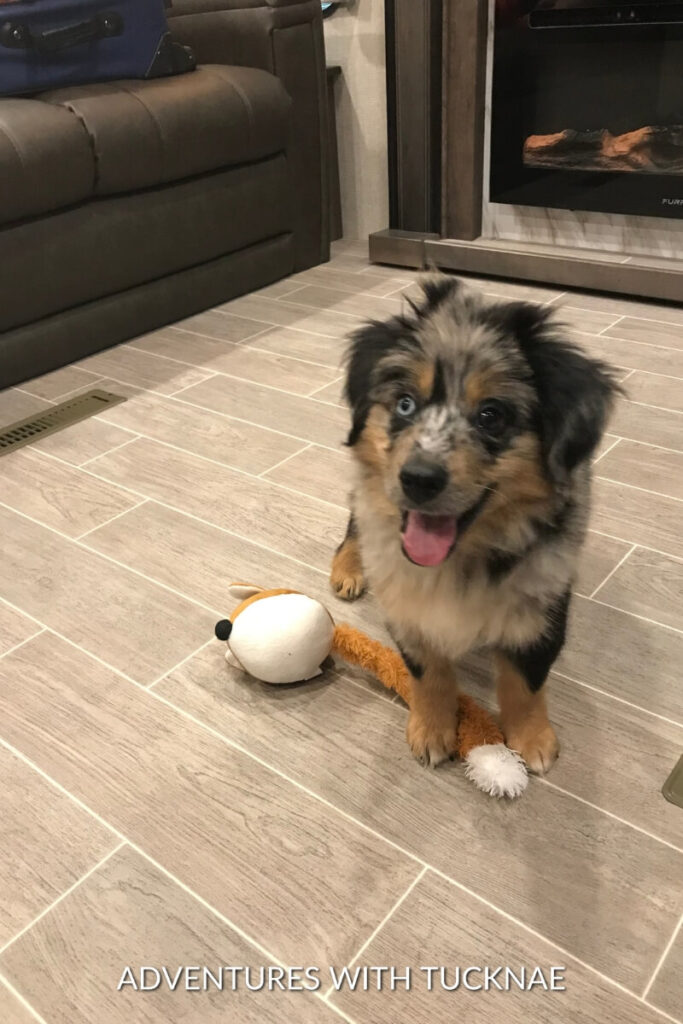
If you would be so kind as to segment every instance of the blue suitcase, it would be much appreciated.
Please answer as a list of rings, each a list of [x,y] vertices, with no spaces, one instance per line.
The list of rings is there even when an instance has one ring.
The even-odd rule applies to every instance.
[[[25,95],[69,85],[114,79],[155,77],[192,70],[194,62],[191,50],[171,41],[166,16],[167,0],[0,0],[0,95]]]

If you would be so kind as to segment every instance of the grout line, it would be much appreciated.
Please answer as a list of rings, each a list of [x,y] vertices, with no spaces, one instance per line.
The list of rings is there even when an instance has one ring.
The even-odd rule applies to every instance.
[[[258,331],[236,342],[228,342],[228,339],[223,339],[176,325],[172,325],[171,329],[204,337],[215,342],[222,342],[241,346],[250,347],[253,340],[266,334],[270,334],[275,330],[292,330],[326,340],[341,340],[342,336],[337,335],[333,336],[324,334],[292,325],[285,325],[261,320],[257,320],[218,309],[212,311],[250,323],[258,323],[262,325]]]
[[[274,301],[289,300],[289,296],[293,295],[307,287],[309,283],[305,282],[303,284],[299,283],[293,286],[291,290],[283,294],[275,296],[264,296],[264,298],[269,298]],[[257,292],[255,297],[258,297]]]
[[[212,637],[200,646],[182,659],[175,665],[163,673],[157,678],[144,687],[149,691],[154,687],[160,683],[173,673],[200,653],[211,644],[213,643],[215,638]]]
[[[603,476],[597,474],[594,478],[599,480],[638,491],[644,493],[674,501],[678,503],[683,503],[683,499],[663,492],[654,490],[625,482],[625,481]]]
[[[253,481],[262,479],[246,471],[219,461],[207,456],[180,447],[170,442],[161,440],[141,433],[138,438],[150,441],[151,443],[177,451],[187,456],[216,466],[225,470],[239,474]],[[335,503],[311,495],[276,481],[269,480],[265,482],[271,486],[279,489],[344,512],[348,515],[348,509]],[[154,500],[153,496],[145,494],[126,487],[126,485],[116,483],[104,475],[98,474],[91,470],[84,470],[87,474],[107,483],[120,487],[124,490],[129,489],[143,497]],[[305,442],[306,446],[311,446],[315,442]],[[100,458],[106,458],[109,453],[104,453]]]
[[[41,396],[36,395],[29,391],[19,385],[13,385],[9,390],[17,391],[31,398],[35,401],[47,403],[48,406],[57,404],[55,400],[44,398]]]
[[[619,315],[617,319],[620,320],[625,318],[638,320],[647,323],[654,323],[669,327],[679,327],[682,326],[672,321],[660,320],[654,317],[649,317],[641,315],[637,315],[632,312]],[[591,310],[576,304],[570,302],[566,305],[570,308],[584,312],[600,312],[609,315],[604,310]],[[644,344],[653,344],[651,343],[641,343]],[[625,341],[630,339],[621,339]],[[681,349],[675,349],[677,352]]]
[[[128,438],[119,444],[86,460],[74,467],[78,469],[83,469],[83,468],[104,455],[108,455],[122,448],[136,440],[140,436],[132,431],[125,431],[134,434],[134,436]],[[35,449],[42,454],[50,457],[51,453],[43,452],[39,449]],[[66,460],[60,460],[69,465],[74,465],[70,463],[66,463]],[[101,420],[111,425],[109,421]],[[58,456],[54,456],[53,457],[58,458]],[[126,428],[118,428],[122,429]]]
[[[597,465],[601,460],[606,455],[614,448],[618,445],[623,438],[615,436],[615,440],[610,444],[608,448],[599,455],[593,462],[593,466]]]
[[[42,523],[25,513],[12,508],[4,503],[0,501],[0,505],[7,508],[14,513],[33,522],[37,525],[54,533],[66,540],[76,544],[84,549],[109,561],[125,570],[129,571],[153,584],[162,588],[189,602],[194,604],[206,611],[217,614],[216,609],[210,607],[199,600],[179,591],[131,566],[119,561],[111,556],[104,553],[61,532],[52,527]],[[199,522],[213,529],[216,529],[231,536],[255,545],[263,550],[266,550],[280,557],[284,557],[300,565],[321,575],[326,575],[325,571],[317,567],[303,561],[291,555],[285,554],[269,546],[242,535],[229,530],[210,521],[176,507],[166,502],[155,499],[132,490],[124,485],[116,485],[139,496],[145,498],[177,514],[182,515]],[[667,624],[638,614],[622,608],[595,599],[594,603],[607,607],[642,621],[646,621],[651,624],[675,633],[682,633],[683,631]],[[682,560],[662,551],[639,544],[634,545],[667,557],[673,557],[677,562]],[[676,725],[680,723],[650,711],[645,708],[640,708],[640,710]],[[607,536],[628,543],[633,543],[622,538],[591,528],[591,531],[599,535]],[[86,470],[87,475],[92,475],[95,479],[109,481],[105,478]],[[590,686],[577,680],[572,680],[591,689],[595,689],[597,692],[604,693],[606,692]],[[594,600],[586,595],[579,595],[586,600]],[[107,668],[114,668],[103,661]],[[325,503],[331,505],[336,508],[341,508],[341,506],[335,506],[330,503]],[[640,707],[633,703],[632,707]],[[621,699],[617,697],[613,698],[617,700]],[[627,704],[630,702],[624,701],[622,702]],[[16,610],[21,612],[21,608]],[[141,505],[146,502],[140,502]],[[557,673],[559,676],[563,673]],[[568,676],[566,678],[573,678]]]
[[[147,503],[151,499],[145,498],[108,519],[92,527],[80,535],[71,539],[79,542],[86,537],[100,529],[108,526],[115,521]]]
[[[557,295],[546,300],[542,305],[542,307],[548,307],[552,306],[556,303],[560,302],[566,297],[568,293],[562,292]]]
[[[428,870],[428,866],[424,865],[405,891],[393,905],[383,919],[372,932],[357,952],[349,961],[347,965],[350,968],[359,959],[411,893],[416,886],[422,879]],[[332,986],[324,996],[327,1000],[334,990],[334,986]]]
[[[609,699],[613,700],[630,708],[679,729],[683,729],[683,722],[673,719],[644,707],[610,692],[580,680],[554,667],[551,670],[551,675],[555,675]]]
[[[423,860],[329,802],[265,763],[256,756],[242,751],[252,758],[330,808],[335,812],[419,864],[424,868],[429,868],[437,875],[474,898],[525,931],[539,938],[594,974],[632,998],[639,999],[634,993],[565,949],[553,940],[532,928],[466,886],[428,864]],[[215,916],[225,923],[244,939],[275,962],[280,963],[268,951],[179,879],[151,857],[145,851],[108,823],[98,814],[17,749],[0,736],[0,745],[12,752],[116,835],[199,902]],[[217,737],[230,746],[237,746],[217,732]],[[673,1019],[653,1006],[652,1009],[667,1019]],[[213,734],[214,730],[202,724],[203,729]],[[164,703],[174,707],[171,703],[159,698]],[[192,716],[179,712],[192,720]]]
[[[200,337],[210,341],[219,346],[225,346],[225,354],[229,353],[231,349],[258,352],[276,358],[281,358],[295,362],[326,369],[339,370],[339,363],[331,364],[303,358],[285,353],[274,352],[268,349],[260,348],[255,342],[266,334],[271,334],[274,328],[268,324],[266,329],[259,332],[255,335],[244,339],[240,342],[233,342],[226,339],[221,339],[195,331],[173,327],[167,329],[192,337]],[[205,364],[189,363],[137,345],[133,342],[127,343],[128,347],[140,352],[178,362],[182,365],[190,366],[196,369],[211,369]],[[282,330],[297,330],[294,328],[278,328]]]
[[[677,846],[673,843],[658,836],[644,828],[628,820],[605,808],[598,805],[574,792],[567,789],[553,782],[545,776],[535,776],[536,784],[542,784],[573,799],[638,832],[659,843],[668,847],[678,853],[683,853],[683,847]],[[552,668],[551,672],[561,676]],[[679,725],[679,723],[673,722],[670,724]],[[563,677],[568,679],[571,677]]]
[[[205,383],[219,375],[217,371],[207,371],[203,368],[197,368],[187,363],[195,369],[200,369],[206,375],[200,380],[196,380],[180,388],[173,392],[169,393],[165,396],[171,398],[201,384]],[[169,358],[162,356],[155,356],[158,358]],[[153,353],[148,353],[146,354],[157,355]]]
[[[613,329],[616,326],[623,320],[627,317],[623,314],[618,316],[617,316],[615,320],[611,323],[607,325],[601,330],[597,334],[596,336],[599,337],[603,335],[605,331]]]
[[[291,303],[287,300],[263,299],[261,301],[276,308],[280,305],[309,318],[313,312],[331,317],[336,316],[345,317],[354,322],[363,321],[364,315],[360,313],[353,313],[322,306],[309,306],[303,303]],[[279,328],[287,327],[291,329],[302,330],[298,325],[286,324],[286,325],[263,319],[258,321]],[[219,307],[213,310],[222,315],[235,316],[241,319],[252,319]],[[307,331],[320,337],[340,337],[322,334],[314,331]]]
[[[670,552],[664,551],[642,543],[643,542],[636,542],[638,547],[643,549],[683,563],[683,557],[675,555]],[[588,530],[590,532],[629,544],[633,542],[629,539],[598,529],[594,526],[589,526]]]
[[[32,1018],[40,1024],[48,1024],[45,1020],[33,1007],[26,999],[12,984],[4,975],[0,973],[0,982],[32,1016]]]
[[[620,384],[623,384],[628,380],[637,372],[635,369],[631,369],[626,375],[626,376],[621,379]]]
[[[72,395],[87,388],[96,388],[98,383],[106,379],[104,376],[96,374],[89,370],[83,370],[82,368],[78,367],[83,372],[93,375],[96,379],[86,384],[82,384],[66,392],[54,400],[57,405]]]
[[[112,556],[95,548],[91,547],[86,543],[78,538],[71,537],[53,527],[41,522],[24,512],[13,508],[0,501],[0,506],[21,517],[73,544],[83,550],[98,556],[115,565],[171,593],[189,603],[193,604],[214,615],[218,614],[215,609],[199,600],[191,597],[165,583],[156,580],[142,571],[125,564]],[[137,507],[146,503],[146,501],[141,501]],[[51,627],[47,626],[50,631],[55,632]],[[147,497],[147,501],[154,500]],[[130,509],[125,512],[134,510]]]
[[[675,380],[679,380],[683,378],[677,377],[657,371],[648,370],[644,369],[638,369],[634,371],[640,374],[645,374],[649,376],[654,376],[674,379]]]
[[[149,576],[143,572],[99,550],[90,546],[79,539],[68,536],[55,528],[39,521],[24,512],[14,508],[1,501],[0,506],[6,508],[10,511],[29,520],[37,525],[54,533],[66,540],[73,542],[84,549],[100,556],[122,568],[127,570],[212,613],[216,615],[216,609],[210,607],[197,599],[189,597],[182,592]],[[251,538],[228,530],[200,517],[184,512],[182,509],[117,483],[116,485],[125,491],[129,491],[142,498],[152,501],[177,513],[184,514],[196,519],[209,526],[220,529],[229,534],[251,543],[258,543]],[[621,613],[652,624],[676,633],[683,633],[681,629],[623,608],[595,600],[595,603],[611,608]],[[270,485],[289,492],[299,497],[303,497],[342,511],[347,512],[345,508],[320,498],[316,498],[282,484],[269,480],[263,480]],[[224,468],[233,469],[207,457],[187,452],[183,449],[177,449],[184,453]],[[89,470],[84,470],[88,475],[108,483],[115,483],[106,477],[95,473]],[[293,556],[285,555],[290,559],[317,571],[322,573],[323,570],[294,558]],[[150,438],[150,440],[160,445],[175,449],[176,446]],[[252,479],[258,479],[240,470],[233,470]],[[266,550],[275,551],[264,544],[257,545]],[[44,457],[53,458],[45,453],[39,453]],[[623,540],[627,543],[634,543],[623,538],[614,538]],[[588,600],[594,600],[584,595],[579,595]],[[611,481],[607,478],[599,478],[615,483],[619,481]],[[140,501],[138,506],[147,503],[144,501]],[[282,552],[274,551],[278,555],[282,556]],[[682,502],[683,499],[671,499]],[[96,527],[91,533],[95,531],[100,527]],[[654,494],[658,492],[647,492]],[[125,512],[134,510],[130,509]]]
[[[632,544],[631,548],[626,553],[618,562],[608,574],[605,578],[594,590],[588,597],[589,600],[594,600],[597,593],[615,574],[618,570],[637,548],[637,544]]]
[[[0,737],[0,745],[7,749],[35,771],[55,788],[67,796],[85,811],[116,835],[122,842],[127,844],[162,873],[201,904],[211,913],[276,964],[283,965],[275,957],[228,918],[210,904],[117,829],[112,826],[96,812],[16,748]],[[461,890],[526,932],[542,940],[594,974],[632,998],[639,999],[637,995],[539,932],[461,883],[423,861],[360,822],[355,822],[364,830],[376,836],[386,843],[420,864],[448,883]],[[335,812],[345,817],[351,817],[331,804]],[[651,1008],[667,1019],[673,1019],[655,1007]]]
[[[292,310],[294,315],[298,314],[308,319],[314,313],[331,317],[337,316],[348,318],[350,330],[353,324],[363,320],[363,314],[356,314],[327,307],[311,306],[301,303],[291,303],[286,300],[262,299],[261,301],[276,308],[280,306]],[[296,324],[283,324],[270,320],[263,319],[259,321],[272,327],[281,328],[286,327],[297,330],[304,330]],[[215,308],[214,312],[229,316],[236,316],[242,319],[251,319],[229,310]],[[339,337],[339,335],[328,335],[313,331],[308,332],[318,337]]]
[[[338,376],[334,379],[308,393],[306,397],[311,398],[317,395],[322,391],[334,384],[338,383],[343,379],[343,374]]]
[[[262,381],[256,381],[252,379],[223,371],[217,371],[205,379],[212,379],[216,377],[223,377],[243,383],[249,384],[282,394],[299,398],[305,400],[311,396],[294,391],[289,391],[275,385],[267,384]],[[196,382],[166,397],[174,397],[182,392],[205,382],[205,381]],[[327,381],[323,387],[325,387],[333,381]],[[170,358],[163,356],[159,356],[156,358]]]
[[[348,1024],[356,1024],[356,1022],[344,1011],[326,998],[317,993],[316,994],[327,1007]]]
[[[629,401],[631,404],[647,408],[651,408],[666,412],[675,416],[676,415],[683,416],[683,411],[677,409],[673,409],[666,406],[662,406],[644,402],[633,399],[627,398],[626,401]],[[683,378],[676,377],[671,379],[679,381],[683,381]],[[642,370],[638,372],[648,372]],[[643,444],[647,442],[639,442]]]
[[[631,611],[627,608],[621,608],[614,604],[610,604],[606,601],[602,601],[598,598],[588,597],[584,600],[591,601],[595,604],[600,604],[605,608],[610,608],[614,611],[620,611],[625,615],[631,615],[632,618],[637,618],[642,623],[648,623],[652,626],[658,626],[660,629],[667,630],[671,633],[676,633],[683,634],[683,630],[676,626],[670,626],[669,623],[661,623],[655,618],[650,618],[646,615],[642,615],[635,611]],[[636,544],[635,547],[641,547],[641,545]]]
[[[388,688],[378,690],[367,682],[355,677],[345,670],[347,666],[342,664],[338,665],[336,664],[330,669],[339,679],[342,684],[349,684],[369,695],[374,699],[382,701],[386,703],[394,703],[398,695],[392,696],[392,691]]]
[[[307,366],[312,366],[320,368],[332,370],[338,372],[340,368],[341,354],[339,359],[334,363],[325,363],[274,351],[268,349],[262,348],[248,340],[242,347],[246,352],[254,352],[270,356],[274,358],[281,358],[300,363]],[[333,339],[324,339],[328,341]],[[281,330],[289,330],[285,328]]]
[[[271,467],[263,471],[258,475],[257,479],[265,479],[269,473],[273,472],[296,457],[302,454],[314,446],[313,442],[310,442],[300,449],[286,457]],[[268,481],[272,483],[276,483],[276,481]]]
[[[17,941],[78,888],[99,869],[125,845],[125,841],[121,841],[99,861],[63,892],[47,907],[42,911],[0,948],[0,957]]]
[[[29,758],[0,736],[0,745],[8,750],[102,825],[119,838],[120,844],[87,874],[91,874],[126,844],[156,869],[228,927],[246,942],[276,965],[285,966],[283,962],[229,918],[211,904],[149,854],[145,850],[108,822],[81,799],[72,793]],[[84,876],[55,902],[52,907],[71,892],[88,876]],[[17,994],[0,974],[0,981],[4,982],[11,991]],[[354,1024],[354,1022],[339,1011],[340,1016]],[[313,996],[322,1000],[323,996],[315,992]],[[36,918],[31,924],[35,924],[40,918]],[[337,1012],[338,1008],[330,1007]],[[15,936],[12,942],[20,936]],[[21,996],[20,1001],[25,1002]]]
[[[348,406],[343,404],[326,399],[320,398],[313,396],[311,399],[311,401],[328,406],[329,407],[343,410],[348,412]]]
[[[614,435],[613,431],[606,431],[614,436],[618,436],[619,440],[626,441],[632,444],[672,453],[678,455],[683,454],[683,446],[680,448],[673,448],[641,440],[630,435],[624,436]],[[671,412],[676,412],[673,410],[663,409],[660,411]],[[645,406],[645,408],[656,409],[659,407]],[[644,404],[642,403],[637,403],[629,402],[629,404]]]
[[[628,997],[642,1004],[644,1000],[631,990],[619,982],[607,975],[534,928],[523,923],[512,915],[501,909],[484,897],[479,895],[461,883],[437,869],[430,866],[429,870],[449,884],[471,896],[516,926],[551,946],[559,952],[586,970],[620,991]],[[671,1021],[675,1024],[680,1024],[673,1017],[651,1004],[645,1004],[664,1019]]]
[[[225,346],[225,351],[229,352],[232,348],[238,348],[265,334],[270,333],[273,329],[272,325],[251,320],[250,323],[260,324],[259,329],[236,341],[230,339],[208,334],[201,331],[191,329],[181,325],[184,321],[170,325],[166,330],[180,333],[182,335],[187,335],[201,337],[221,346]],[[144,336],[139,339],[133,339],[125,344],[150,354],[158,354],[135,344],[136,341],[143,340]],[[235,319],[246,321],[242,316]]]
[[[38,630],[0,654],[0,660],[10,655],[26,644],[40,635],[45,631],[45,627],[41,626]]]
[[[678,846],[673,843],[658,836],[639,825],[635,824],[579,795],[564,788],[553,782],[546,777],[538,777],[538,782],[579,802],[597,811],[639,833],[657,842],[678,853],[683,854],[683,846]]]
[[[658,342],[646,342],[614,335],[608,335],[601,332],[597,334],[591,332],[583,331],[569,324],[569,328],[575,333],[590,338],[601,338],[607,341],[617,341],[632,345],[637,345],[646,348],[662,350],[676,353],[680,355],[682,350],[673,346],[662,344]],[[658,374],[662,376],[670,376],[674,379],[681,379],[671,374]],[[611,329],[612,325],[608,325],[603,331]]]
[[[139,393],[167,399],[181,406],[185,406],[199,410],[204,413],[209,413],[231,421],[247,424],[272,433],[305,443],[310,443],[310,438],[288,433],[273,427],[266,427],[261,423],[225,413],[218,410],[189,401],[185,398],[165,395],[147,388],[143,388],[110,375],[105,379],[129,387],[135,387]],[[113,421],[106,418],[108,414],[104,412],[97,415],[97,419],[114,426],[118,426],[122,430],[126,429],[131,433],[136,433],[128,428],[121,427]],[[338,449],[321,442],[314,442],[320,447],[337,452]],[[295,397],[306,398],[300,395]],[[343,433],[342,427],[339,432]],[[40,454],[48,455],[46,452]],[[103,456],[95,456],[98,458]]]
[[[653,972],[641,998],[645,1001],[656,979],[659,972],[663,965],[677,938],[683,924],[683,914],[682,914]]]
[[[175,514],[191,519],[240,541],[246,542],[265,551],[304,567],[322,576],[328,576],[327,571],[304,561],[290,554],[284,553],[268,545],[261,541],[257,541],[244,535],[237,533],[188,511],[183,510],[157,498],[151,498],[124,485],[116,484],[123,490],[142,498],[146,498],[151,503],[171,511]],[[110,482],[105,478],[86,470],[85,472],[95,479]],[[87,550],[99,554],[103,554],[97,549],[84,545]],[[39,523],[41,527],[58,532],[51,528]],[[66,539],[73,541],[73,539],[62,534],[58,534]],[[12,508],[11,510],[19,515],[23,515]],[[123,563],[125,568],[131,568]],[[216,609],[210,609],[213,613]],[[166,586],[160,582],[159,585]]]
[[[304,791],[310,796],[339,813],[355,824],[364,828],[399,849],[401,848],[375,830],[369,828],[358,819],[344,811],[331,802],[237,742],[233,740],[184,709],[154,691],[149,691],[153,697],[213,736],[229,746],[240,751],[253,760]],[[656,842],[683,853],[683,848],[677,847],[673,844],[601,807],[567,790],[560,790],[578,801],[591,807],[647,836]],[[538,781],[559,790],[562,788],[541,777]],[[147,689],[144,685],[126,676],[128,680],[141,689]],[[411,854],[412,859],[425,863],[422,859]],[[81,648],[85,654],[90,654],[85,649]],[[80,645],[73,644],[77,649]]]

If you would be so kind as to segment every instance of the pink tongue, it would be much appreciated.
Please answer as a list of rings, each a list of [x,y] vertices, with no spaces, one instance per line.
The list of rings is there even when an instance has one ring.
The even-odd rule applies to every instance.
[[[445,561],[455,541],[457,533],[456,517],[452,516],[428,516],[411,510],[407,516],[407,520],[402,536],[404,550],[411,560],[421,566],[438,566]]]

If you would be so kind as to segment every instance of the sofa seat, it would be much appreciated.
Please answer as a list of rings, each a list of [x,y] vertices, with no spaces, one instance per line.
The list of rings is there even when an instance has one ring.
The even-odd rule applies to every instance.
[[[100,197],[158,187],[229,167],[258,161],[283,151],[287,145],[291,100],[279,80],[267,71],[248,67],[205,65],[184,76],[146,81],[127,81],[75,87],[44,93],[40,97],[45,107],[67,110],[89,138],[95,163],[95,195]]]
[[[93,195],[95,172],[90,141],[81,124],[66,110],[33,100],[21,99],[5,99],[0,104],[0,225],[40,215],[90,199]]]

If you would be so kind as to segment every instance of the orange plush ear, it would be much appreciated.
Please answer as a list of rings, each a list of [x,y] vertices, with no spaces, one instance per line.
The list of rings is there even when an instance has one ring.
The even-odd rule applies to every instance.
[[[294,594],[299,592],[286,589],[275,589],[271,590],[259,590],[244,599],[232,613],[231,618],[233,622],[237,616],[249,606],[257,601],[271,597],[289,594]]]

